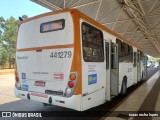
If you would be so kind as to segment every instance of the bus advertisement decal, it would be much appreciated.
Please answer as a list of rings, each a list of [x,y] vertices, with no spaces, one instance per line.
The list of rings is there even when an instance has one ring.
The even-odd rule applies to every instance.
[[[45,86],[45,82],[43,81],[35,81],[35,84],[33,85],[38,86],[44,87]]]
[[[64,74],[62,73],[54,73],[54,80],[64,80]]]
[[[22,88],[23,91],[28,91],[28,85],[24,85],[23,83]]]
[[[31,93],[32,96],[43,97],[44,98],[48,98],[48,95],[37,93]]]
[[[96,72],[96,65],[88,65],[88,72]]]
[[[88,75],[88,85],[94,84],[97,83],[97,74],[90,74],[92,75]]]

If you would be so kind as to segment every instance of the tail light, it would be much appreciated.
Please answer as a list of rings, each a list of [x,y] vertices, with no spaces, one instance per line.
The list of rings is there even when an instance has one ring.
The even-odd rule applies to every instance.
[[[21,85],[19,79],[17,70],[15,70],[15,86],[19,91],[21,89]]]
[[[72,88],[74,87],[74,83],[71,81],[69,81],[68,84],[69,87]]]
[[[78,73],[76,72],[72,72],[71,74],[70,72],[68,83],[65,90],[64,96],[69,97],[71,97],[73,94],[76,86],[78,75]]]
[[[76,75],[73,73],[71,73],[70,76],[70,80],[75,80],[76,79]]]
[[[16,82],[19,82],[19,77],[15,77]]]

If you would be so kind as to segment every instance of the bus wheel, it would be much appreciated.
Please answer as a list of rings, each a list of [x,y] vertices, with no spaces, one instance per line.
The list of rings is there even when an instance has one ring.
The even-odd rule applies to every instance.
[[[121,95],[125,95],[127,92],[127,78],[125,76],[122,83],[121,91]]]

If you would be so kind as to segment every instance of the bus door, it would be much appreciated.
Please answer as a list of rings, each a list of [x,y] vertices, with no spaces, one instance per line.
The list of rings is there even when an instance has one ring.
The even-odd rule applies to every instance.
[[[112,96],[116,96],[118,95],[119,87],[119,72],[118,57],[118,48],[117,44],[112,43],[111,40],[109,40],[105,43],[105,47],[106,63],[106,92],[105,90],[106,95],[105,99],[108,101],[110,101]]]
[[[138,51],[137,56],[137,78],[139,82],[141,79],[141,68],[140,57],[140,53]]]
[[[111,78],[110,76],[111,83],[110,81],[111,89],[110,87],[111,91],[111,96],[117,96],[119,92],[119,71],[118,56],[118,45],[114,43],[111,43],[111,50],[109,51],[111,51],[110,55],[111,59],[111,65],[110,63],[111,67]]]
[[[110,101],[111,99],[111,93],[110,90],[111,92],[110,87],[111,73],[111,64],[110,66],[111,62],[111,55],[110,57],[111,52],[110,45],[111,47],[111,42],[109,41],[107,42],[105,42],[105,49],[106,63],[106,81],[105,85],[106,83],[105,96],[105,100]]]
[[[133,63],[134,69],[134,84],[138,83],[137,82],[137,54],[138,53],[134,52],[134,65]]]

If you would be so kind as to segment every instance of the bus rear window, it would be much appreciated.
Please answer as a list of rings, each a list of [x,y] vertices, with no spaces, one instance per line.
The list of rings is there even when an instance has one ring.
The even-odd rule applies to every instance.
[[[44,23],[42,23],[40,27],[40,31],[41,33],[55,31],[64,29],[65,25],[65,20],[63,19],[59,19],[61,20],[52,21]]]

